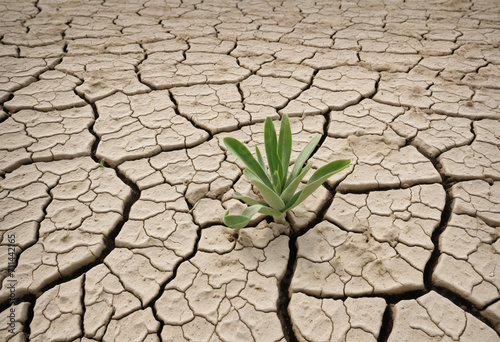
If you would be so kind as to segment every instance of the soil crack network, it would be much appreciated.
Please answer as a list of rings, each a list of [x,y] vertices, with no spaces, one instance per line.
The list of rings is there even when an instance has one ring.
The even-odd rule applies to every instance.
[[[378,342],[415,341],[500,342],[500,325],[500,8],[495,0],[366,1],[242,0],[143,1],[99,0],[3,0],[0,13],[0,341],[59,341],[84,342],[110,341],[311,342],[319,341]],[[336,159],[351,159],[349,167],[332,177],[300,205],[287,213],[287,224],[279,224],[259,213],[238,233],[222,224],[225,212],[239,213],[246,207],[232,196],[236,192],[255,198],[260,194],[243,175],[244,164],[226,149],[222,139],[229,136],[264,152],[264,120],[270,116],[277,129],[284,114],[289,115],[293,141],[291,164],[316,134],[322,137],[310,159],[314,170]]]

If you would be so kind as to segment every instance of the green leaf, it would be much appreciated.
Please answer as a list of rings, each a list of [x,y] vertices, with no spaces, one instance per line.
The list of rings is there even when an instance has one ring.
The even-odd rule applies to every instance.
[[[274,191],[278,194],[282,193],[281,192],[281,182],[279,172],[277,169],[273,174],[272,177],[272,181],[274,185]]]
[[[275,191],[264,184],[258,178],[251,170],[245,168],[244,174],[259,190],[262,196],[268,205],[273,208],[277,210],[281,210],[286,206],[282,200]]]
[[[276,132],[274,126],[270,117],[267,117],[265,121],[264,128],[264,142],[266,153],[267,158],[269,166],[269,171],[273,179],[274,188],[278,190],[282,186],[274,181],[274,175],[276,171],[280,172],[281,164],[280,158],[278,154],[278,146]]]
[[[299,196],[301,195],[302,191],[302,190],[293,195],[293,196],[288,202],[285,207],[282,211],[282,212],[286,212],[291,209],[295,207],[297,205],[295,204]],[[298,203],[297,204],[298,206]]]
[[[278,143],[278,154],[281,159],[281,172],[280,176],[282,187],[286,182],[287,174],[290,161],[291,152],[292,148],[292,136],[290,124],[288,116],[284,114],[281,122],[279,138]]]
[[[319,168],[311,177],[304,188],[295,195],[285,209],[289,210],[300,204],[303,201],[310,195],[320,186],[331,176],[336,173],[344,169],[349,165],[351,160],[347,160],[337,160],[327,164]]]
[[[245,227],[250,221],[252,216],[256,214],[264,206],[260,205],[253,205],[248,207],[239,215],[229,215],[229,209],[225,214],[223,220],[224,224],[231,228],[238,229]]]
[[[261,153],[258,147],[255,144],[255,149],[258,161],[262,168],[265,172],[268,178],[271,179],[271,178],[268,171]]]
[[[264,141],[266,154],[269,167],[267,167],[260,151],[256,145],[255,149],[256,159],[243,144],[236,139],[228,137],[224,138],[224,143],[229,151],[235,154],[246,166],[243,172],[250,182],[258,188],[265,202],[259,201],[250,197],[235,192],[234,197],[250,205],[239,215],[230,215],[228,210],[224,216],[224,222],[227,226],[237,229],[245,227],[257,212],[273,216],[275,220],[282,222],[284,213],[298,205],[308,197],[332,175],[344,169],[350,164],[351,160],[337,160],[327,164],[316,170],[302,190],[294,193],[307,173],[312,167],[312,162],[304,166],[321,139],[321,135],[315,136],[304,148],[299,155],[289,176],[287,174],[291,156],[292,136],[289,118],[285,113],[282,118],[278,140],[274,125],[270,117],[266,118],[264,125]]]
[[[247,196],[245,196],[238,192],[234,192],[233,196],[235,198],[243,201],[249,205],[257,205],[255,204],[263,205],[267,205],[267,203],[259,201]]]
[[[282,212],[267,206],[263,206],[259,211],[261,213],[265,215],[269,215],[275,217],[275,216],[279,216],[283,213]]]
[[[224,137],[223,141],[228,150],[237,156],[263,183],[270,187],[272,187],[271,181],[267,176],[265,171],[252,155],[248,148],[235,138],[229,137]]]
[[[341,159],[329,163],[321,167],[317,170],[315,171],[311,177],[308,182],[309,183],[315,182],[322,179],[324,181],[332,175],[343,170],[344,169],[350,164],[351,160],[349,159]]]
[[[304,177],[314,164],[310,163],[304,167],[299,175],[292,181],[290,183],[285,189],[280,196],[285,203],[288,203],[293,196],[297,188]]]
[[[304,164],[312,153],[319,142],[321,138],[321,135],[317,135],[307,144],[297,158],[297,159],[292,170],[288,179],[285,185],[286,189],[290,183],[296,178],[301,171]]]

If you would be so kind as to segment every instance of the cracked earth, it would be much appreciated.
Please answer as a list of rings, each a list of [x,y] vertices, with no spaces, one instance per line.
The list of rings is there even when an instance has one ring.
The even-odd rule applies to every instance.
[[[1,341],[129,341],[370,342],[422,341],[500,342],[500,6],[497,0],[364,1],[184,0],[35,0],[4,0],[0,5],[0,337]],[[243,163],[225,149],[221,139],[230,135],[251,147],[263,144],[263,121],[270,115],[278,127],[282,114],[289,114],[294,142],[291,162],[317,133],[323,136],[311,159],[315,169],[335,159],[351,158],[350,167],[331,178],[301,205],[287,214],[288,226],[258,214],[239,235],[221,224],[225,210],[240,211],[245,207],[231,196],[235,190],[249,196],[258,195],[242,175]]]

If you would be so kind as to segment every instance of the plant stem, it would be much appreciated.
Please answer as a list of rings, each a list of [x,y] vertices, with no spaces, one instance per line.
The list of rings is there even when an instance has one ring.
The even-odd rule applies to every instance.
[[[287,214],[283,213],[279,216],[273,216],[274,221],[277,223],[282,224],[286,224],[286,215]]]

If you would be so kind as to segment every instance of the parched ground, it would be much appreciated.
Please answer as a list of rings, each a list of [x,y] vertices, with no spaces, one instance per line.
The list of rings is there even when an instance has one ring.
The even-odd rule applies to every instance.
[[[373,1],[245,0],[1,0],[0,5],[0,337],[1,341],[132,341],[142,342],[165,341],[310,341],[387,342],[408,341],[500,342],[500,2],[496,0]],[[263,144],[263,120],[270,115],[278,126],[283,113],[290,115],[294,141],[293,160],[312,137],[322,134],[320,146],[311,158],[316,168],[334,159],[351,158],[351,167],[334,176],[310,198],[287,215],[290,228],[258,215],[236,240],[234,231],[221,225],[225,210],[239,211],[245,207],[231,196],[235,190],[251,196],[253,189],[242,175],[243,164],[225,149],[221,138],[232,135],[250,146]]]

